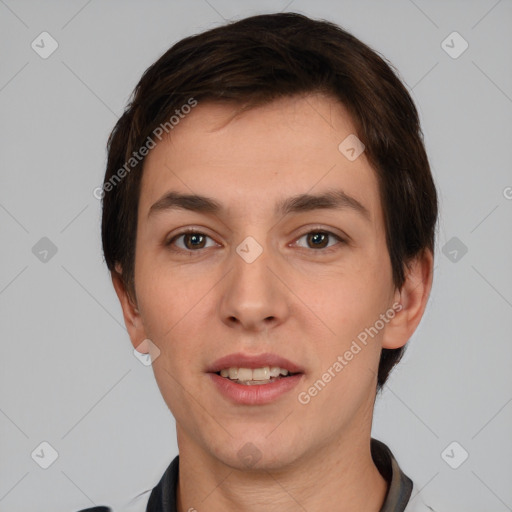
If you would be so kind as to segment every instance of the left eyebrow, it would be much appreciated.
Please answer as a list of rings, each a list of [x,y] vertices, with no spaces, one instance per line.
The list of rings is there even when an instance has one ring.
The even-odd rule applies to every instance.
[[[276,215],[284,216],[293,213],[300,213],[312,211],[319,209],[350,209],[362,215],[366,220],[371,221],[371,215],[368,209],[361,203],[353,197],[338,189],[339,190],[329,190],[318,195],[308,194],[300,194],[281,200],[276,204],[275,211]],[[221,203],[214,199],[206,196],[194,194],[184,194],[174,191],[170,191],[163,196],[151,206],[148,213],[148,217],[160,212],[176,209],[181,209],[203,213],[218,214],[225,210]]]
[[[276,207],[276,211],[284,216],[290,213],[295,213],[306,212],[318,209],[351,209],[363,216],[366,220],[371,221],[371,215],[368,209],[354,197],[350,196],[340,189],[335,190],[329,190],[319,195],[305,194],[296,195],[281,201]]]

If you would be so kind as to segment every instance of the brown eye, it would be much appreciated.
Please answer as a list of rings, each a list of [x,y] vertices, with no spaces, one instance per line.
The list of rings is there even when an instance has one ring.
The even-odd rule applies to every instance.
[[[192,249],[203,248],[205,243],[206,238],[203,234],[193,233],[191,234],[187,234],[183,235],[184,244],[187,249]]]
[[[297,244],[301,239],[306,238],[307,249],[328,249],[337,243],[345,241],[342,238],[329,231],[322,231],[312,231],[305,234],[300,237],[297,241]],[[298,244],[299,246],[304,247],[304,245]]]
[[[177,235],[170,240],[166,245],[171,246],[175,245],[179,250],[186,251],[194,251],[215,245],[215,243],[211,243],[210,245],[206,245],[208,239],[212,239],[206,235],[202,233],[193,231],[189,231]]]
[[[312,233],[308,233],[307,236],[307,241],[310,246],[314,248],[323,248],[327,246],[329,236],[327,233],[319,232],[314,232]]]

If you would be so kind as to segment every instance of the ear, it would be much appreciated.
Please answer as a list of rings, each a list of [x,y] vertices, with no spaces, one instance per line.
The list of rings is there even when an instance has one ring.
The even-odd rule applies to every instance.
[[[401,289],[395,292],[395,304],[401,304],[401,309],[393,308],[396,312],[395,316],[389,321],[384,331],[382,343],[382,348],[393,349],[403,347],[411,337],[419,324],[425,310],[432,286],[433,276],[433,256],[431,251],[427,249],[407,264],[405,281]]]
[[[131,297],[122,279],[122,271],[120,265],[116,263],[115,270],[111,272],[111,276],[113,285],[121,305],[125,324],[133,346],[138,352],[145,353],[149,353],[149,345],[138,307],[135,300]]]

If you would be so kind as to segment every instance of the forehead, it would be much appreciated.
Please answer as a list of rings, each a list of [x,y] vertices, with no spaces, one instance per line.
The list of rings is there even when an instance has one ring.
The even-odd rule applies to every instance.
[[[364,204],[373,216],[378,214],[379,200],[376,176],[364,153],[351,162],[339,149],[340,143],[357,132],[347,108],[335,99],[319,94],[297,97],[288,97],[242,112],[236,105],[210,102],[199,103],[190,114],[181,119],[172,132],[152,149],[146,158],[142,181],[139,214],[147,214],[152,204],[168,190],[214,197],[243,213],[253,214],[267,212],[266,206],[293,195],[304,193],[319,193],[328,189],[341,189]]]

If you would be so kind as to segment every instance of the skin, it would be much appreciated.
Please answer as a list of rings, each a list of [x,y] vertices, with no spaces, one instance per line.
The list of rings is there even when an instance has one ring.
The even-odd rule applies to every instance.
[[[236,105],[202,102],[147,155],[141,187],[136,244],[135,297],[130,297],[116,272],[112,275],[132,343],[141,352],[160,352],[152,367],[163,397],[175,418],[180,459],[178,510],[212,511],[380,511],[388,486],[371,459],[370,440],[380,349],[402,347],[413,334],[423,315],[432,283],[432,254],[427,251],[410,263],[405,285],[398,291],[393,283],[376,176],[364,154],[351,162],[337,149],[341,141],[356,131],[346,108],[334,99],[318,94],[286,98],[236,115]],[[234,405],[219,393],[204,370],[215,360],[233,352],[256,354],[272,351],[300,365],[306,370],[298,387],[268,405]],[[273,213],[276,201],[300,193],[321,193],[331,188],[342,189],[369,209],[369,220],[353,209],[323,209],[280,216]],[[376,322],[396,302],[403,308],[307,405],[299,403],[297,394],[311,387],[350,346],[359,333]],[[169,190],[210,196],[224,204],[226,211],[217,215],[180,210],[164,211],[148,217],[149,208]],[[263,253],[250,265],[236,253],[237,246],[249,235],[261,245]],[[174,247],[163,244],[188,226],[208,236],[198,250],[186,236],[175,240]],[[329,231],[345,239],[344,243],[331,236],[327,248],[317,248],[304,234]],[[253,467],[247,469],[237,452],[248,442],[262,457]]]

